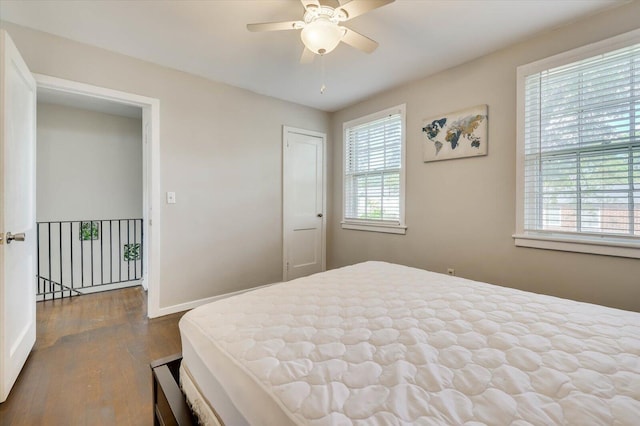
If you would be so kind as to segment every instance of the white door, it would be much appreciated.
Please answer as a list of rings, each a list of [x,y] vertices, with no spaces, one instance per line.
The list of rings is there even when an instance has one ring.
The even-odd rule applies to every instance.
[[[285,281],[325,270],[325,235],[326,221],[325,202],[326,198],[325,171],[324,157],[326,136],[320,133],[284,127],[283,144],[283,262],[283,277]]]
[[[1,65],[0,102],[1,107],[0,128],[0,231],[2,238],[0,245],[0,402],[5,401],[35,342],[36,320],[35,310],[36,280],[35,182],[36,83],[12,41],[4,30],[0,30]]]

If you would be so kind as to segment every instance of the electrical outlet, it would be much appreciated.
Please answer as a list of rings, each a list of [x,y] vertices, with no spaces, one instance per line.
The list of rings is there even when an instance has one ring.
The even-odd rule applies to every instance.
[[[455,276],[455,269],[451,268],[448,268],[447,270],[447,274],[453,276]]]

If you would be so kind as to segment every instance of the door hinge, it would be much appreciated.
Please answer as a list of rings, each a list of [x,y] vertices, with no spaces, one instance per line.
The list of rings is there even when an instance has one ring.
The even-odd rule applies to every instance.
[[[286,269],[289,270],[289,263],[287,260],[286,265]]]
[[[149,219],[149,226],[152,226],[152,219]]]

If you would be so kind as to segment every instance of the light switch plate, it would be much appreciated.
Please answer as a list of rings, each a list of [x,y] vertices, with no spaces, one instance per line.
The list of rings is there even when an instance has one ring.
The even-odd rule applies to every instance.
[[[175,204],[176,202],[176,193],[174,192],[167,192],[166,194],[167,204]]]

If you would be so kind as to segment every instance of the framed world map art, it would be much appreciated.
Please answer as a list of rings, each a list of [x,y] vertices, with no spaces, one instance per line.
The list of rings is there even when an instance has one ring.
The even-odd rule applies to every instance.
[[[480,105],[474,107],[424,120],[422,130],[424,136],[423,151],[423,161],[428,162],[466,157],[487,155],[488,133],[488,105]]]

